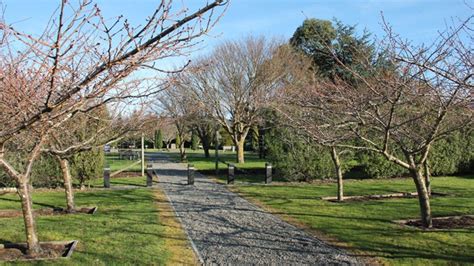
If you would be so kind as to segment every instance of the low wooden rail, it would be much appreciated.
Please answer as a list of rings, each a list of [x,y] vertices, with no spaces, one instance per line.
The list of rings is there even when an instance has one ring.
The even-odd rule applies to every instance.
[[[9,187],[5,188],[0,188],[0,195],[10,193],[15,193],[17,192],[17,188],[12,187]]]

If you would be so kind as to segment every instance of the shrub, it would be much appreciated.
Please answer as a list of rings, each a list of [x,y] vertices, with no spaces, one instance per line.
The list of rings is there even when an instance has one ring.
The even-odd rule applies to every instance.
[[[73,156],[70,162],[71,164],[71,174],[74,178],[78,180],[81,187],[90,180],[101,177],[103,173],[104,163],[104,154],[103,149],[99,148],[90,151],[82,152],[77,154]]]
[[[440,140],[434,143],[429,159],[432,175],[446,175],[460,173],[474,173],[474,132],[464,131],[456,132],[445,139]]]

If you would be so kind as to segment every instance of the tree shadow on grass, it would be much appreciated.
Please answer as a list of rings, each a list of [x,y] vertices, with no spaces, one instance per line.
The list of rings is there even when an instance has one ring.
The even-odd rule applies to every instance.
[[[373,247],[364,246],[364,250],[375,253],[380,257],[391,259],[410,259],[408,258],[416,259],[420,258],[430,260],[444,260],[445,262],[450,264],[455,263],[472,263],[474,260],[474,256],[467,255],[467,253],[439,254],[439,252],[435,253],[429,247],[425,248],[418,246],[416,248],[410,247],[404,247],[397,245],[390,244],[385,242],[373,242],[369,245]],[[450,245],[447,243],[443,243],[443,245]]]
[[[60,208],[57,206],[45,203],[42,203],[37,201],[33,201],[33,204],[36,205],[49,208],[55,209],[56,208]],[[0,198],[0,201],[6,201],[10,202],[21,203],[21,200],[19,199]]]

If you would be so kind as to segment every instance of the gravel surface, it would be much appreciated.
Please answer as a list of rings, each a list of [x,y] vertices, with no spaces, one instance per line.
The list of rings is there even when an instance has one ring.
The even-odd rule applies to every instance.
[[[192,241],[204,265],[236,265],[261,264],[270,265],[338,264],[362,264],[353,257],[349,256],[343,251],[333,247],[268,213],[250,203],[236,194],[227,190],[225,185],[218,184],[203,176],[196,173],[195,185],[191,186],[187,185],[187,172],[185,164],[173,163],[164,159],[153,164],[159,177],[159,184],[165,191],[169,198],[189,237]]]

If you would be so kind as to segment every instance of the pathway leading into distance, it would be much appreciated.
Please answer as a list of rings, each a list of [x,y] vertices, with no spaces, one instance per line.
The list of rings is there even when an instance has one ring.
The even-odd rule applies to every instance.
[[[228,191],[224,185],[216,183],[202,175],[196,174],[195,186],[187,185],[187,172],[185,164],[171,162],[163,155],[157,155],[153,165],[159,177],[159,184],[168,196],[175,210],[200,257],[201,262],[207,265],[215,264],[219,265],[266,264],[276,265],[329,264],[362,264],[353,257],[349,256],[342,250],[332,247],[320,240],[309,235],[304,232],[255,206],[236,194]]]

